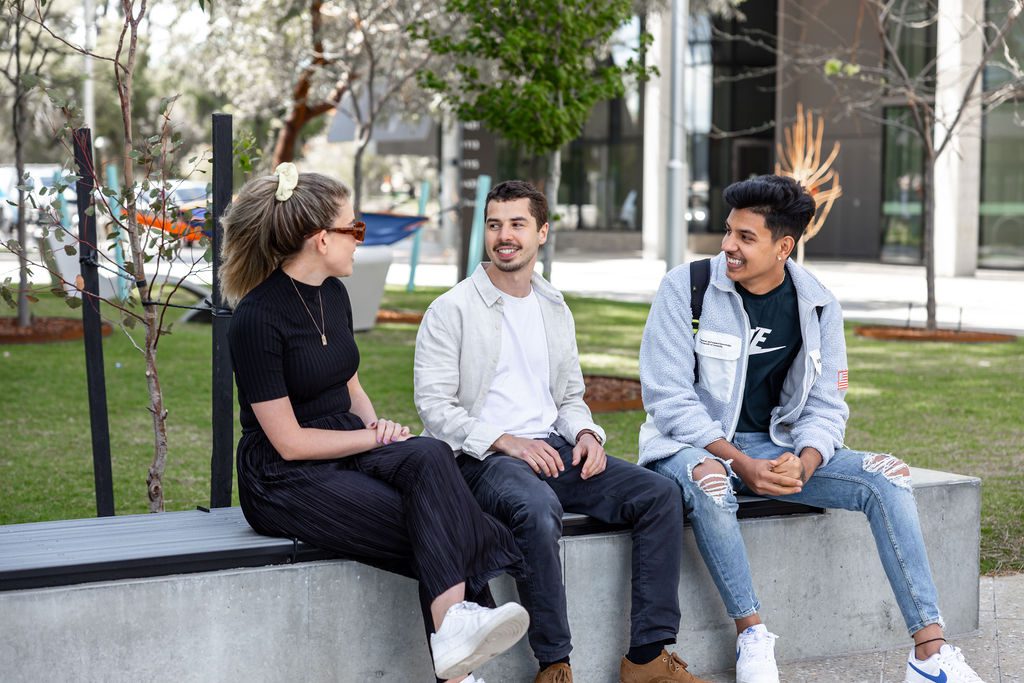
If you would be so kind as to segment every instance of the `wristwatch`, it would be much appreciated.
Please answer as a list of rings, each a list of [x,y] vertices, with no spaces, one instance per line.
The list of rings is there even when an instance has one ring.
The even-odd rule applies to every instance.
[[[599,435],[594,431],[590,429],[584,429],[580,430],[576,436],[576,442],[578,443],[581,437],[585,434],[591,434],[600,445],[603,445],[603,441]]]

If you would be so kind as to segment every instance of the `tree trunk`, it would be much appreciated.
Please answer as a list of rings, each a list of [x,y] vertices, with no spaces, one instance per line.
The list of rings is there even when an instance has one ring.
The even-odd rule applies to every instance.
[[[147,490],[150,512],[162,512],[164,508],[162,477],[165,470],[168,446],[166,428],[167,415],[158,374],[157,359],[157,348],[160,335],[161,314],[156,304],[146,304],[144,308],[145,345],[144,350],[147,383],[154,436],[154,453],[147,477]],[[132,194],[127,210],[129,238],[136,275],[144,273],[145,255],[143,251],[143,240],[136,217],[136,198]],[[124,187],[134,187],[134,161],[130,156],[133,146],[130,128],[126,128],[124,163]],[[145,292],[139,292],[146,300],[153,301],[155,282],[149,280]],[[130,104],[125,119],[130,122]]]
[[[274,168],[280,163],[293,161],[295,157],[295,148],[299,137],[299,133],[306,122],[300,118],[297,112],[293,112],[292,116],[287,119],[278,134],[273,154],[273,159],[272,164]]]
[[[549,230],[547,240],[543,248],[542,258],[543,262],[543,277],[550,281],[554,254],[555,250],[556,234],[553,228],[553,218],[557,210],[558,194],[561,177],[561,151],[559,147],[550,153],[548,171],[545,187],[545,194],[548,202],[549,214],[549,224],[552,224]]]
[[[167,412],[165,408],[157,369],[156,348],[158,333],[159,317],[154,306],[146,306],[146,351],[145,355],[147,383],[150,397],[150,410],[152,415],[154,434],[154,456],[147,474],[147,490],[150,512],[164,512],[164,498],[162,479],[166,464],[168,446],[166,424]]]
[[[22,72],[20,42],[21,30],[21,3],[13,8],[15,15],[14,40],[15,83],[15,94],[12,110],[12,128],[15,144],[15,162],[18,186],[23,185],[24,167],[24,99],[26,95],[22,81]],[[29,285],[28,278],[26,212],[28,202],[25,191],[18,189],[18,215],[15,235],[19,245],[18,255],[19,259],[19,286],[17,302],[19,328],[27,328],[32,324],[28,298]]]
[[[18,251],[19,267],[19,286],[17,303],[18,311],[18,328],[28,328],[31,323],[31,315],[28,297],[29,287],[27,253],[28,246],[26,224],[26,215],[28,206],[27,193],[22,189],[18,189],[18,204],[16,232],[16,238],[20,246]],[[15,162],[18,186],[24,184],[24,160],[23,137],[24,117],[22,113],[24,94],[21,90],[19,77],[13,108],[13,133],[15,140]]]
[[[133,82],[138,40],[138,24],[142,19],[141,15],[133,19],[130,15],[131,4],[127,5],[125,14],[126,30],[131,31],[126,47],[128,51],[127,62],[121,59],[123,53],[119,47],[116,57],[118,65],[115,70],[121,110],[124,145],[122,164],[124,175],[124,186],[128,191],[125,204],[128,236],[135,276],[145,278],[145,266],[144,239],[138,223],[136,210],[137,198],[132,190],[135,180],[135,161],[132,156],[134,148],[132,113]],[[164,511],[164,498],[162,482],[167,456],[166,411],[158,374],[157,357],[161,316],[156,304],[146,304],[143,308],[143,322],[145,329],[144,359],[154,437],[154,453],[147,477],[147,491],[150,512]],[[146,291],[139,291],[144,300],[153,301],[155,273],[152,279],[147,278]]]
[[[357,216],[361,213],[361,202],[363,194],[363,165],[364,155],[370,139],[371,133],[369,127],[359,126],[357,129],[356,146],[353,165],[353,186],[352,190],[353,196],[352,202],[353,208]]]
[[[923,258],[925,267],[927,296],[926,300],[927,330],[933,330],[937,329],[936,308],[934,239],[934,187],[935,157],[926,152],[925,161],[925,170],[923,184],[922,240]]]

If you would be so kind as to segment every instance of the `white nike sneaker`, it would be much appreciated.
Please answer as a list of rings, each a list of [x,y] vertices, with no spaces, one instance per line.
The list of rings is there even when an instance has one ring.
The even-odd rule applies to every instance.
[[[437,633],[430,636],[436,675],[442,679],[450,679],[467,674],[495,656],[512,647],[526,632],[529,622],[528,614],[521,605],[511,602],[491,610],[471,602],[460,602],[448,609]]]
[[[945,643],[938,652],[924,661],[916,659],[913,647],[908,656],[905,678],[905,683],[985,683],[967,663],[960,649]]]
[[[737,652],[736,671],[736,683],[779,683],[779,674],[774,654],[774,642],[778,636],[769,632],[763,624],[759,624],[747,628],[737,636],[736,648]]]

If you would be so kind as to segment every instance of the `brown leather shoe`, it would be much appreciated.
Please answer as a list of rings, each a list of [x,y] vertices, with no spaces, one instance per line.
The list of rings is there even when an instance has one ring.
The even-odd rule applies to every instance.
[[[571,669],[568,663],[556,663],[539,672],[536,677],[534,683],[572,683],[573,679]]]
[[[687,664],[674,653],[670,653],[663,649],[660,655],[654,660],[644,665],[638,665],[623,657],[620,667],[620,683],[706,683],[708,682],[695,676],[687,671]]]

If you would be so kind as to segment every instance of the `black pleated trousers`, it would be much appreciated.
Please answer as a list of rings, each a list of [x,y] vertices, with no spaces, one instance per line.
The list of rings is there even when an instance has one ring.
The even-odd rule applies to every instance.
[[[466,582],[466,596],[490,601],[486,588],[488,580],[504,572],[520,578],[524,570],[523,559],[509,530],[492,517],[482,512],[460,473],[450,448],[442,441],[418,436],[358,455],[323,461],[287,461],[281,458],[262,432],[244,433],[236,450],[240,501],[246,519],[256,531],[267,535],[292,537],[347,558],[417,579],[426,605],[457,583]],[[311,421],[306,427],[347,430],[364,428],[360,419],[348,412]]]

